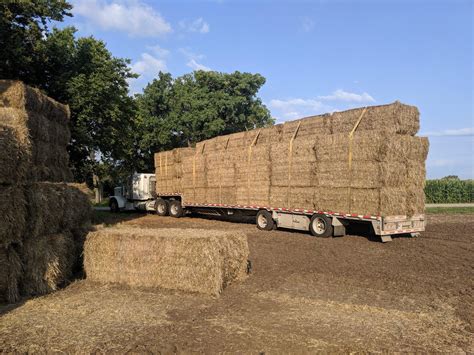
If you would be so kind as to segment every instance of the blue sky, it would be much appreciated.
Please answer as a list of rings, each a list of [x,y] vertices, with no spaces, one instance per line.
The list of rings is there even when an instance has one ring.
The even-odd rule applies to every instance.
[[[131,59],[133,70],[142,76],[130,83],[132,92],[138,92],[162,70],[177,76],[198,69],[232,72],[236,70],[262,74],[268,80],[259,94],[278,122],[314,114],[368,105],[389,103],[397,100],[417,106],[421,113],[421,134],[430,136],[430,151],[427,163],[428,178],[457,175],[463,178],[474,178],[473,8],[472,1],[387,1],[245,1],[218,0],[214,1],[87,0],[72,0],[74,17],[66,20],[66,25],[74,25],[79,29],[78,36],[92,35],[105,41],[114,55]]]

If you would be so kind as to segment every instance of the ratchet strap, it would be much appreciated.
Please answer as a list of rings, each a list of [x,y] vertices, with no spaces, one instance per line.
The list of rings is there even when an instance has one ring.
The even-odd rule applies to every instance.
[[[300,127],[301,123],[301,121],[299,121],[297,126],[291,138],[289,143],[288,158],[288,176],[287,197],[287,208],[290,208],[291,185],[292,165],[292,164],[293,142],[296,137]]]
[[[367,107],[365,107],[359,117],[354,126],[350,132],[348,136],[349,140],[348,153],[348,162],[349,184],[349,214],[352,210],[352,160],[353,154],[352,150],[353,142],[353,138],[354,134],[358,127],[367,110]]]
[[[248,152],[247,169],[247,201],[249,205],[250,203],[250,174],[249,174],[252,151],[252,148],[256,143],[261,131],[261,129],[260,129],[255,136],[252,142],[248,148]]]

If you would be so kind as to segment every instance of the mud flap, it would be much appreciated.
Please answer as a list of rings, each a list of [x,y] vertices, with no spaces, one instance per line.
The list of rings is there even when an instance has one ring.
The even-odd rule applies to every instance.
[[[346,234],[346,229],[345,225],[341,223],[341,221],[337,218],[333,217],[332,220],[333,232],[333,236],[345,236]]]

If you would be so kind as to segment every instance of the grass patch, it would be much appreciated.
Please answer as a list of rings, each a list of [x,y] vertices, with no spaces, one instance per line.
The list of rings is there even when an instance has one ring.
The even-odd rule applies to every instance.
[[[113,213],[109,211],[102,211],[94,210],[92,217],[92,224],[96,225],[101,224],[108,226],[112,226],[116,224],[138,218],[143,217],[145,214],[141,212],[134,211],[130,211],[117,213]]]
[[[426,214],[474,214],[474,207],[426,207],[425,210]]]
[[[109,205],[109,198],[107,197],[108,198],[104,198],[102,202],[98,203],[94,203],[94,206],[97,207],[108,207]]]

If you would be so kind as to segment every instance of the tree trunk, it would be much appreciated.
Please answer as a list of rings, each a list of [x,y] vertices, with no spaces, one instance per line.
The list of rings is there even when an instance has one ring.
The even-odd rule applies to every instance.
[[[95,199],[95,203],[98,204],[102,202],[102,188],[99,177],[93,170],[93,184]],[[92,161],[95,161],[95,153],[93,150],[90,154],[90,157]]]

